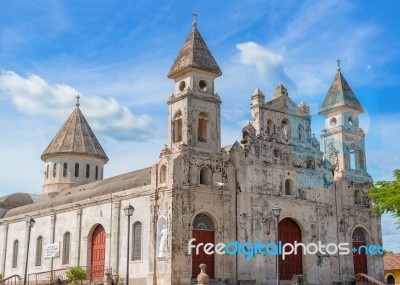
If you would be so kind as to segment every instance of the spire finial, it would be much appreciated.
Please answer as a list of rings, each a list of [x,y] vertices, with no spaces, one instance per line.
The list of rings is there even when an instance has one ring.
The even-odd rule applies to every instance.
[[[197,26],[197,21],[196,20],[198,19],[196,19],[198,15],[196,12],[194,12],[192,13],[193,19],[192,27],[193,25],[193,27]]]
[[[337,69],[339,72],[341,69],[340,65],[341,61],[338,57],[337,62],[337,66],[338,64]]]
[[[79,101],[80,99],[79,93],[76,97],[77,100],[76,107],[79,107],[80,105]]]

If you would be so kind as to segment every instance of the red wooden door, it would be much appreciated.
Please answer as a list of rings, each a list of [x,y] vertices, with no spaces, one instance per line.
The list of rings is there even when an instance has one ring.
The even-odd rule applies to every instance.
[[[192,277],[196,278],[200,271],[199,264],[206,264],[206,272],[210,278],[214,278],[214,254],[210,255],[206,255],[204,252],[203,247],[201,245],[198,256],[196,253],[196,248],[192,248]],[[199,243],[204,243],[202,244],[210,243],[214,244],[214,231],[200,230],[193,230],[193,238],[196,239],[194,243],[196,245]]]
[[[302,252],[298,252],[298,254],[285,255],[285,260],[282,260],[282,255],[279,256],[280,264],[280,280],[291,280],[294,274],[303,274],[302,259]],[[299,227],[296,222],[289,218],[285,218],[279,222],[279,239],[283,244],[288,243],[294,244],[296,240],[299,244],[301,241],[301,231]]]
[[[355,275],[359,273],[363,273],[368,274],[367,271],[367,263],[366,252],[365,248],[360,249],[362,250],[357,250],[357,252],[353,252],[354,276]],[[361,246],[365,246],[367,242],[363,241],[353,241],[353,248],[357,249]]]
[[[95,229],[92,236],[92,243],[91,266],[91,272],[90,276],[92,281],[95,280],[102,280],[104,276],[105,256],[105,232],[104,228],[100,225],[98,225]]]

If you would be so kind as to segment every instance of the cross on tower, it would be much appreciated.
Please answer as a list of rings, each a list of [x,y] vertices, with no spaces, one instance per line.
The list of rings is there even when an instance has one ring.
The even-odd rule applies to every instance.
[[[340,64],[341,62],[339,58],[337,60],[338,70],[340,70]]]
[[[79,101],[80,99],[79,93],[76,97],[77,101],[76,106],[79,107],[80,105]]]
[[[194,12],[192,13],[193,19],[193,21],[192,25],[195,26],[196,26],[197,22],[195,21],[198,19],[196,19],[198,15],[196,12]]]

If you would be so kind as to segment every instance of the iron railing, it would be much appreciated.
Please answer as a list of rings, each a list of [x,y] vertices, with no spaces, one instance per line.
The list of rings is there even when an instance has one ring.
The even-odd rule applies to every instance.
[[[366,274],[362,273],[359,273],[355,275],[356,284],[367,284],[380,285],[384,285],[386,284]]]
[[[66,272],[71,268],[68,267],[64,268],[55,270],[36,273],[28,274],[28,285],[46,285],[53,284],[55,281],[62,280],[60,281],[67,280]],[[86,279],[82,281],[85,284],[93,281],[93,276],[99,275],[95,273],[101,273],[100,275],[104,276],[106,272],[111,272],[111,268],[107,269],[95,269],[91,266],[79,266],[86,271]],[[4,284],[7,285],[15,285],[13,284]]]
[[[58,279],[63,280],[67,280],[66,273],[66,271],[70,268],[64,268],[55,270],[36,273],[29,274],[28,277],[28,284],[31,285],[40,285],[51,284],[56,280]]]
[[[1,280],[0,281],[0,285],[20,285],[22,281],[22,278],[18,275],[13,275],[5,279]]]

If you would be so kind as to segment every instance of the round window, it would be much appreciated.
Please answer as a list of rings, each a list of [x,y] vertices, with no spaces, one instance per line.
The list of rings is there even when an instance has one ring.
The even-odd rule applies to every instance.
[[[185,81],[181,81],[179,85],[179,90],[182,91],[185,89],[186,85]]]
[[[332,118],[330,121],[330,126],[333,126],[331,127],[336,126],[337,122],[337,119],[336,118]]]
[[[207,86],[206,82],[203,80],[202,80],[199,82],[199,86],[202,91],[205,91]]]

